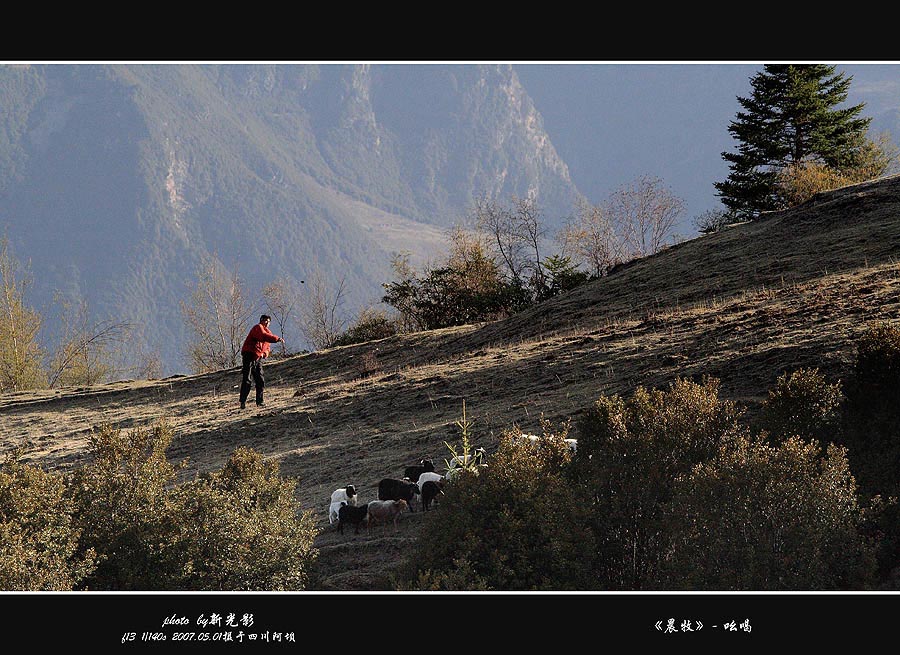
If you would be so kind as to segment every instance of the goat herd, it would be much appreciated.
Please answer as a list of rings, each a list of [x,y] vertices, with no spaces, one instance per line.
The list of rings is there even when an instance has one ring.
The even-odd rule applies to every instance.
[[[418,465],[407,467],[403,479],[383,478],[378,485],[378,498],[360,506],[358,494],[353,484],[337,489],[332,493],[329,511],[329,522],[338,521],[338,528],[342,535],[344,524],[351,524],[355,526],[355,533],[359,532],[360,525],[365,524],[367,529],[378,523],[386,524],[392,521],[397,530],[399,516],[405,509],[415,512],[416,497],[420,497],[424,511],[428,511],[436,496],[443,494],[444,475],[434,472],[434,463],[429,459],[422,459]]]
[[[331,525],[336,519],[341,535],[345,524],[353,524],[357,535],[361,525],[365,523],[367,531],[379,522],[385,526],[391,521],[397,531],[399,517],[407,508],[414,513],[417,502],[421,502],[424,511],[428,511],[436,498],[443,495],[444,484],[461,468],[484,467],[485,450],[479,447],[471,454],[453,456],[448,463],[448,469],[445,475],[437,474],[432,459],[423,459],[416,465],[406,467],[403,479],[383,478],[378,485],[378,499],[359,506],[359,496],[353,484],[337,489],[332,493],[328,515]],[[535,445],[543,437],[527,434],[517,434],[512,438]],[[577,439],[565,439],[566,444],[573,453],[577,450]]]
[[[443,475],[436,473],[432,459],[423,459],[416,465],[405,468],[403,479],[383,478],[378,485],[378,500],[373,500],[363,505],[359,505],[359,496],[353,484],[335,490],[332,494],[329,510],[329,522],[338,521],[338,529],[342,535],[345,523],[355,525],[355,533],[359,533],[360,526],[365,523],[367,531],[374,525],[380,523],[386,526],[388,522],[393,522],[396,531],[400,514],[407,509],[414,513],[416,504],[420,502],[424,511],[428,511],[437,497],[442,496],[444,485],[460,467],[468,465],[471,457],[475,464],[483,466],[484,449],[479,449],[472,455],[455,457],[451,459],[447,473]]]

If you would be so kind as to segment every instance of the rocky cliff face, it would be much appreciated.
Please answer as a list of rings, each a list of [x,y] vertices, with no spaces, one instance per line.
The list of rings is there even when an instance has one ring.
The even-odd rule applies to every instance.
[[[159,351],[169,371],[184,370],[179,354],[186,339],[179,312],[200,258],[212,255],[241,273],[251,297],[277,276],[302,279],[317,270],[336,282],[346,276],[347,312],[380,298],[381,283],[389,279],[390,253],[407,250],[424,260],[441,247],[442,229],[464,215],[474,197],[536,194],[551,224],[569,212],[577,192],[544,130],[539,115],[510,66],[345,65],[58,65],[0,67],[0,223],[20,260],[31,262],[36,306],[46,306],[56,289],[71,298],[85,298],[98,318],[113,316],[146,326],[141,343]]]
[[[540,116],[512,69],[507,66],[462,66],[428,67],[397,66],[379,69],[374,97],[375,104],[386,128],[399,139],[402,171],[405,177],[419,177],[414,190],[416,203],[425,210],[448,219],[459,209],[453,205],[463,198],[466,203],[482,193],[503,199],[512,195],[533,194],[539,198],[551,221],[557,220],[571,209],[575,193],[566,164],[560,159],[543,128]]]

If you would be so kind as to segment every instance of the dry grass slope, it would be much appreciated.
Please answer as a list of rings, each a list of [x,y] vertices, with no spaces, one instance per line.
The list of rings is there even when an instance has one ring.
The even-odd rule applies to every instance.
[[[609,276],[501,322],[415,334],[294,357],[267,365],[267,408],[237,409],[237,370],[154,381],[122,382],[89,388],[14,394],[0,398],[0,453],[24,447],[26,459],[48,467],[70,467],[82,460],[90,427],[106,421],[127,428],[166,419],[177,431],[170,458],[189,460],[188,475],[220,467],[237,446],[249,446],[279,461],[283,474],[299,478],[299,503],[318,514],[323,524],[316,587],[343,590],[391,588],[389,576],[425,520],[439,520],[439,513],[407,515],[399,530],[340,536],[327,525],[327,504],[332,489],[353,482],[365,501],[376,498],[380,478],[401,476],[404,466],[428,455],[440,460],[447,454],[443,441],[456,441],[463,399],[475,424],[476,444],[491,449],[501,433],[514,425],[537,432],[541,415],[557,423],[575,417],[601,394],[628,393],[637,385],[663,386],[676,377],[711,375],[721,379],[723,395],[754,407],[782,372],[817,365],[832,379],[842,378],[853,355],[853,342],[872,321],[900,319],[900,176],[822,194],[803,206],[678,245],[619,269]]]

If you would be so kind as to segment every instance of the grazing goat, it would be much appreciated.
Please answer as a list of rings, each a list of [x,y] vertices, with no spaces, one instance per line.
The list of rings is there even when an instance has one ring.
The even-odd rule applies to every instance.
[[[360,523],[365,522],[368,526],[368,505],[356,506],[342,504],[338,513],[338,527],[342,535],[345,522],[355,525],[355,533],[358,534]]]
[[[434,472],[424,472],[418,477],[417,484],[421,493],[425,492],[424,491],[423,484],[428,481],[432,481],[437,482],[441,481],[445,478],[442,475]]]
[[[389,520],[393,520],[395,530],[398,529],[398,520],[399,516],[408,506],[406,500],[373,500],[368,503],[368,517],[367,530],[375,523],[382,522],[385,526]]]
[[[407,467],[404,472],[404,477],[413,482],[417,481],[420,475],[424,472],[433,472],[435,469],[432,459],[421,459],[418,465]]]
[[[428,511],[432,501],[438,496],[442,496],[443,492],[442,488],[443,484],[443,480],[440,481],[428,480],[422,484],[422,502],[424,511]]]
[[[415,511],[413,505],[413,500],[420,492],[419,488],[416,483],[405,480],[401,480],[389,478],[385,478],[380,481],[378,488],[378,500],[404,500],[411,512]]]
[[[358,505],[358,496],[354,486],[352,484],[345,487],[337,489],[332,493],[329,510],[329,522],[332,523],[338,519],[338,513],[342,503],[353,506]]]

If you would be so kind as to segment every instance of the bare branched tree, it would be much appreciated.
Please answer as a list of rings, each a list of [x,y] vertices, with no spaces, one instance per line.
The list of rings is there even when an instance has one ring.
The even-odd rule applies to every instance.
[[[611,268],[626,258],[624,237],[618,234],[606,210],[599,205],[593,205],[581,198],[576,204],[576,214],[556,236],[564,254],[586,267],[594,277],[600,277],[608,273]]]
[[[48,383],[51,388],[69,385],[91,385],[112,379],[123,370],[117,365],[118,355],[117,348],[128,339],[131,329],[129,322],[108,320],[95,323],[90,321],[87,303],[83,299],[75,303],[57,298],[62,307],[63,330],[61,340],[49,363],[47,374]]]
[[[645,256],[658,252],[666,241],[672,234],[672,230],[678,217],[684,210],[684,201],[672,194],[659,178],[644,175],[630,183],[620,187],[611,194],[609,202],[610,218],[614,224],[621,226],[629,248],[634,256]]]
[[[306,282],[309,295],[307,303],[300,311],[300,319],[301,329],[307,341],[316,349],[324,349],[332,346],[345,329],[346,321],[339,313],[339,309],[343,303],[345,290],[345,278],[342,277],[336,289],[330,289],[321,271],[317,270]]]
[[[43,355],[38,340],[38,335],[41,325],[41,316],[25,304],[25,293],[30,283],[30,278],[26,272],[21,270],[18,262],[13,256],[9,248],[8,240],[4,237],[0,241],[0,391],[19,391],[42,387],[44,383],[44,377],[41,365]]]
[[[154,350],[147,348],[142,348],[139,352],[135,352],[132,360],[134,362],[130,368],[131,374],[135,379],[144,379],[148,380],[161,378],[163,369],[162,360],[159,350]]]
[[[278,334],[286,340],[287,327],[292,316],[298,294],[296,286],[291,280],[281,278],[266,285],[262,290],[262,294],[267,310],[278,327]],[[287,348],[283,339],[280,343],[282,355],[287,355]]]
[[[545,235],[541,214],[535,198],[530,196],[522,198],[513,196],[509,206],[504,206],[483,196],[476,201],[472,216],[476,229],[486,235],[487,242],[505,267],[509,280],[515,285],[524,287],[530,284],[539,295],[547,288],[547,276],[541,256],[541,244]]]
[[[182,302],[182,312],[190,329],[188,336],[188,353],[192,369],[197,373],[234,367],[240,363],[240,349],[247,332],[252,310],[245,293],[237,270],[227,271],[222,263],[214,256],[203,259],[197,272],[197,280],[188,302]]]
[[[513,198],[515,232],[526,248],[533,253],[533,257],[527,259],[527,267],[531,270],[534,288],[541,294],[547,287],[547,277],[542,262],[540,251],[540,244],[545,235],[545,230],[541,223],[541,213],[534,198],[529,196],[524,198]]]
[[[503,263],[512,283],[522,284],[527,266],[525,254],[525,245],[514,211],[501,205],[495,201],[483,196],[474,202],[473,219],[476,229],[486,234],[498,256]]]

